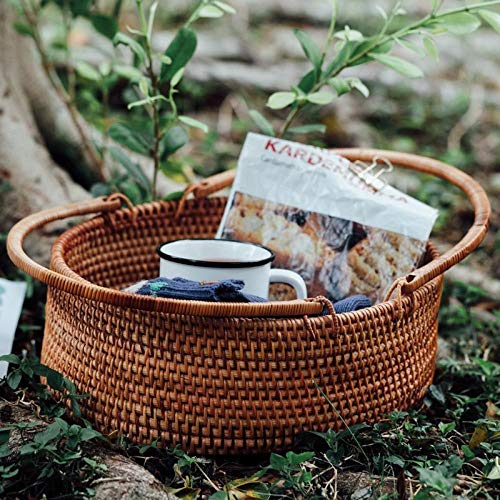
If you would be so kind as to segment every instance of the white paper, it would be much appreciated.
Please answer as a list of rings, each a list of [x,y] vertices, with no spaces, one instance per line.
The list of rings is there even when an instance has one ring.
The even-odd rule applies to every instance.
[[[25,297],[27,286],[25,282],[15,282],[0,278],[0,356],[11,353],[15,333],[22,309],[23,302]],[[0,361],[0,379],[7,375],[8,363]]]
[[[328,150],[293,142],[250,133],[247,137],[240,156],[235,179],[218,234],[220,237],[236,191],[265,199],[272,202],[349,220],[372,227],[386,230],[423,241],[427,241],[438,214],[436,210],[387,185],[375,192],[349,169],[350,161]],[[368,175],[365,179],[376,187],[382,186],[383,182]]]

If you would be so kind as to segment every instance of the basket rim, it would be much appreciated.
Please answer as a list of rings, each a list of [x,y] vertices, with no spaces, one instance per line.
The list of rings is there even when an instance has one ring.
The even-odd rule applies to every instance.
[[[157,300],[156,298],[129,294],[91,284],[77,275],[68,276],[55,271],[62,257],[53,252],[52,265],[54,269],[47,269],[30,258],[23,249],[23,243],[28,234],[50,222],[76,216],[99,213],[119,223],[118,215],[126,213],[128,220],[136,218],[139,208],[133,206],[124,195],[114,194],[109,196],[46,210],[33,214],[18,222],[9,233],[7,241],[7,251],[14,264],[30,275],[51,286],[71,294],[112,305],[152,311],[212,317],[216,316],[255,317],[288,317],[321,314],[325,302],[324,298],[254,304],[214,303],[168,299]],[[483,240],[488,230],[491,207],[484,189],[465,172],[437,160],[417,155],[384,150],[349,148],[334,151],[350,160],[370,161],[376,157],[390,160],[393,165],[437,176],[457,186],[466,194],[473,206],[475,215],[473,224],[464,237],[451,249],[403,278],[398,278],[395,283],[401,295],[410,295],[425,284],[433,280],[471,253]],[[182,199],[176,204],[178,212],[185,205],[187,195],[191,193],[196,197],[204,192],[206,196],[228,185],[234,175],[227,171],[223,182],[215,176],[204,181],[197,186],[188,186]],[[147,205],[152,212],[163,209],[159,201]],[[120,210],[123,201],[129,206],[129,210]]]
[[[115,293],[117,297],[136,297],[142,299],[136,303],[132,303],[126,306],[135,309],[160,312],[212,316],[262,317],[275,316],[301,316],[309,314],[328,316],[322,314],[326,299],[312,297],[305,300],[277,301],[271,301],[263,303],[237,303],[233,302],[215,303],[191,300],[164,298],[136,295],[117,289],[105,287],[109,292]],[[52,249],[51,267],[60,274],[80,281],[90,287],[101,287],[84,278],[73,270],[65,261],[64,256],[68,246],[85,232],[89,232],[105,226],[109,223],[108,217],[101,215],[75,225],[62,233],[55,242]],[[139,219],[143,215],[158,211],[160,203],[163,212],[173,210],[176,206],[176,202],[168,201],[150,202],[134,207],[134,220]],[[117,229],[127,226],[131,221],[129,209],[123,208],[113,213],[114,221],[113,229]],[[351,320],[356,320],[358,313],[387,304],[392,308],[401,306],[400,299],[389,299],[358,311],[336,314],[350,315]],[[434,244],[429,240],[426,249],[426,255],[429,262],[438,259],[440,255]],[[296,313],[278,314],[286,305],[299,306]],[[318,310],[313,313],[308,311],[304,312],[300,306],[310,306],[311,304]],[[212,202],[226,202],[227,197],[211,197]],[[189,199],[185,205],[187,210],[198,201]],[[192,312],[187,309],[193,308]]]

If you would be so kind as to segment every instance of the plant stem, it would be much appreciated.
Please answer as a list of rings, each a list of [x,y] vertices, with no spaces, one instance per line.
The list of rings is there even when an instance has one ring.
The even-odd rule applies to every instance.
[[[186,22],[183,27],[188,28],[198,19],[199,13],[204,6],[208,3],[207,0],[200,0],[200,2]]]
[[[78,111],[72,98],[61,82],[53,66],[46,53],[40,34],[36,17],[36,11],[28,6],[26,2],[22,1],[22,8],[25,18],[32,30],[34,43],[42,63],[42,67],[52,86],[64,104],[77,131],[80,137],[83,148],[93,167],[93,170],[101,181],[105,180],[102,160],[98,155],[80,121]]]
[[[419,20],[390,34],[385,34],[395,14],[394,10],[391,17],[385,24],[382,31],[372,44],[355,56],[349,59],[336,70],[334,72],[324,75],[314,86],[310,92],[312,93],[318,90],[326,84],[329,79],[336,76],[345,69],[366,56],[370,52],[393,39],[403,37],[420,28],[430,21],[445,17],[451,15],[464,12],[472,12],[476,10],[497,5],[500,5],[500,0],[489,0],[474,4],[449,10],[442,13],[432,12],[426,16]],[[298,105],[291,109],[277,137],[283,137],[297,116],[300,110],[304,105]]]

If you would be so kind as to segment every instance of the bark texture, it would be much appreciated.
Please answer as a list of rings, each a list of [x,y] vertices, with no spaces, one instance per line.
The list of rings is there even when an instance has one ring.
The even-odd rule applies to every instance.
[[[55,99],[46,84],[33,57],[29,40],[19,35],[12,29],[13,13],[6,2],[0,2],[0,180],[10,184],[10,189],[0,195],[0,231],[7,231],[17,220],[34,212],[53,206],[83,200],[90,196],[87,191],[72,180],[69,174],[55,163],[48,151],[36,120],[33,105],[32,95],[37,95],[43,89],[48,104]],[[35,258],[47,257],[51,241],[48,234],[42,232],[34,245],[27,245]]]

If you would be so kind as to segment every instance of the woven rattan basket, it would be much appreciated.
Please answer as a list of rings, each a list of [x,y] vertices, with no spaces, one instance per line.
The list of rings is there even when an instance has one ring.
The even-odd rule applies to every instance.
[[[212,237],[218,226],[227,199],[207,196],[232,183],[232,173],[216,176],[188,189],[182,202],[163,202],[123,208],[119,195],[41,212],[22,220],[9,232],[8,251],[13,262],[27,273],[49,285],[42,361],[74,381],[79,392],[90,396],[82,401],[84,415],[103,433],[118,432],[144,444],[158,438],[166,445],[180,444],[187,451],[204,454],[258,453],[289,448],[297,434],[305,430],[323,430],[376,420],[394,410],[405,410],[418,402],[433,379],[437,338],[437,319],[444,272],[475,249],[487,232],[490,207],[483,189],[465,173],[437,161],[413,155],[385,151],[348,149],[338,151],[351,160],[371,161],[372,157],[387,158],[395,165],[436,175],[453,183],[469,196],[475,211],[475,223],[460,243],[440,257],[430,244],[425,265],[408,276],[395,281],[392,299],[364,310],[345,314],[320,316],[325,301],[318,299],[257,304],[209,303],[136,296],[118,290],[145,277],[157,275],[158,259],[155,250],[159,242],[188,237]],[[91,213],[101,214],[62,233],[53,247],[50,271],[31,260],[21,248],[28,233],[51,221]],[[318,389],[328,397],[335,411]]]

